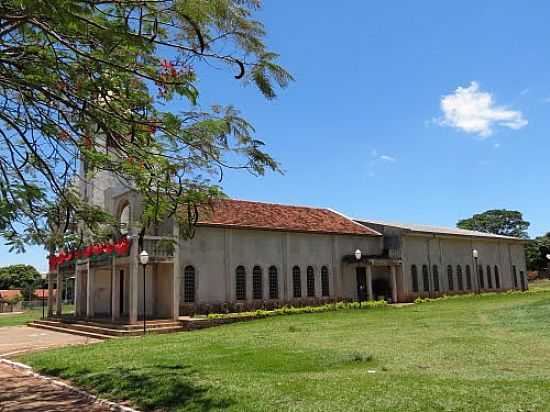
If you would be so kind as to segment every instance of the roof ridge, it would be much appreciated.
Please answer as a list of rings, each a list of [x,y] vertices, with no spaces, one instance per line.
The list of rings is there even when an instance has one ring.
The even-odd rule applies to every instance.
[[[263,204],[277,206],[291,207],[298,208],[302,208],[318,210],[326,210],[335,212],[330,208],[324,207],[320,207],[304,205],[299,205],[280,203],[271,202],[263,201],[259,201],[243,199],[227,198],[221,198],[223,199],[218,199],[216,200],[227,201],[232,201],[248,203]]]

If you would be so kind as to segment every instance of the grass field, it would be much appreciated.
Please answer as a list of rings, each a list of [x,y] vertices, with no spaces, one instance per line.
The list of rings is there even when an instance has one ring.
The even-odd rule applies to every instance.
[[[195,332],[111,341],[85,347],[73,347],[22,356],[20,360],[48,374],[60,376],[112,399],[131,400],[134,405],[144,410],[319,411],[550,411],[550,290],[537,293],[465,297],[403,307],[284,316],[225,326]],[[540,283],[547,288],[550,283]]]
[[[0,327],[11,326],[19,326],[24,325],[28,322],[42,318],[42,308],[40,307],[31,310],[27,310],[20,314],[6,314],[0,315]],[[73,305],[64,305],[63,313],[68,313],[73,311],[74,307]],[[47,313],[47,307],[46,309],[46,315]]]

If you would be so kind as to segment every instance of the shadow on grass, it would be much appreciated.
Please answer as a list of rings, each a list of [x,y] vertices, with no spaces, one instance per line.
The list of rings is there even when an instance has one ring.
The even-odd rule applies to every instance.
[[[198,383],[199,379],[195,371],[191,367],[180,365],[154,365],[156,366],[134,368],[114,367],[98,372],[91,371],[85,368],[45,368],[40,371],[48,375],[59,376],[71,380],[75,385],[85,388],[114,401],[129,401],[135,406],[144,411],[163,410],[176,410],[207,411],[224,409],[235,403],[231,400],[222,397],[205,384]]]

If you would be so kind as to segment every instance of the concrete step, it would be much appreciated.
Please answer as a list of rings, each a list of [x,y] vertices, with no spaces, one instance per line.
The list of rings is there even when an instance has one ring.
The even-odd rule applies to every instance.
[[[96,324],[78,323],[71,323],[49,320],[39,320],[32,322],[35,325],[39,325],[56,328],[73,334],[85,333],[110,337],[118,337],[139,336],[143,334],[142,325],[138,328],[129,329],[113,328],[105,326],[96,326]],[[174,332],[185,331],[181,323],[177,322],[171,322],[173,323],[162,325],[156,325],[152,328],[147,327],[147,334],[168,333]]]
[[[40,324],[35,322],[31,322],[26,325],[31,327],[48,330],[64,333],[67,333],[80,336],[103,340],[115,338],[115,336],[108,335],[78,330],[71,330],[63,327],[53,326],[55,325]]]

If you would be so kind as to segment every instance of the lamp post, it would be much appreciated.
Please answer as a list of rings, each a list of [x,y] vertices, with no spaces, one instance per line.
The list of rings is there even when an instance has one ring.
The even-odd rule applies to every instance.
[[[360,261],[362,257],[362,253],[360,249],[356,249],[358,250],[355,250],[354,254],[356,261]]]
[[[149,260],[149,255],[146,250],[143,250],[140,254],[139,256],[140,262],[143,266],[143,317],[143,333],[145,337],[146,331],[146,267]]]
[[[474,279],[477,279],[477,293],[480,293],[479,277],[478,266],[478,262],[479,254],[477,249],[473,249],[472,253],[474,261],[474,267],[475,275]]]
[[[42,305],[42,318],[44,321],[45,317],[45,307],[44,290],[45,282],[47,278],[47,273],[41,273],[42,285],[42,291],[41,295]]]

